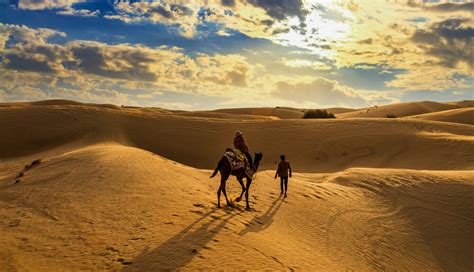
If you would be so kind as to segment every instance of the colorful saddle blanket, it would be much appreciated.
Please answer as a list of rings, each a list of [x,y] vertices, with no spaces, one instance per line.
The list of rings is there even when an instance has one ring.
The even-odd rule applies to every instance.
[[[229,162],[229,163],[231,166],[232,171],[245,167],[245,158],[243,154],[238,150],[227,149],[224,155],[227,159]]]

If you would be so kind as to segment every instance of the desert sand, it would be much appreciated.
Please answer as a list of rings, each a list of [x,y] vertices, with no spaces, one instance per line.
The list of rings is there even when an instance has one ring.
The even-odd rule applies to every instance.
[[[340,271],[354,270],[471,271],[474,267],[474,126],[465,120],[473,120],[471,102],[453,103],[426,102],[379,106],[375,116],[367,116],[366,109],[340,113],[337,119],[302,120],[299,109],[242,109],[201,112],[179,112],[155,108],[142,108],[87,104],[62,100],[0,105],[0,223],[0,270],[13,271],[104,270],[148,271],[165,270],[235,270],[250,269],[273,270]],[[230,146],[235,130],[242,130],[252,150],[264,153],[261,168],[250,189],[251,210],[246,210],[243,202],[217,209],[216,193],[220,178],[208,179],[226,147]],[[295,172],[289,183],[288,198],[280,197],[279,181],[272,178],[280,153],[286,154]],[[235,178],[230,178],[227,190],[233,200],[241,190]],[[390,113],[407,118],[381,118]]]

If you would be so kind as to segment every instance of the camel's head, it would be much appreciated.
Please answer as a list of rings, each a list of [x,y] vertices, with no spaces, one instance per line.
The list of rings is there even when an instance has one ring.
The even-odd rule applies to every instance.
[[[255,153],[254,165],[256,169],[257,169],[260,163],[263,158],[263,154],[261,153]]]

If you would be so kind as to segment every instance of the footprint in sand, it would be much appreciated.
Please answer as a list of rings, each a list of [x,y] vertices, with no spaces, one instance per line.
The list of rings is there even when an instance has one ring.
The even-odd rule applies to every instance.
[[[32,161],[30,164],[26,165],[22,171],[14,178],[15,180],[15,184],[21,182],[21,177],[23,177],[25,173],[33,167],[40,164],[43,161],[40,159],[39,159]]]
[[[20,224],[21,220],[17,219],[16,219],[12,221],[11,221],[9,225],[7,226],[12,227],[18,227]]]
[[[125,259],[121,258],[117,258],[116,261],[121,263],[123,265],[130,265],[133,263],[130,261],[126,261]]]
[[[189,212],[195,213],[200,215],[204,214],[204,212],[199,210],[192,210]]]
[[[119,250],[114,248],[115,247],[109,246],[105,248],[107,249],[106,250],[114,252],[119,252]]]

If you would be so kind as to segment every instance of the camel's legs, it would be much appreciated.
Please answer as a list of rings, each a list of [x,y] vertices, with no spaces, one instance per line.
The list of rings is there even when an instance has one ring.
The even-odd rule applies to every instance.
[[[218,205],[218,208],[222,207],[220,205],[220,196],[222,188],[222,181],[217,192],[218,203],[217,207]]]
[[[249,191],[252,180],[253,179],[251,179],[247,177],[246,180],[247,180],[245,193],[246,201],[246,208],[249,209],[250,209],[249,202]]]
[[[242,178],[237,178],[238,181],[241,186],[242,190],[240,195],[236,200],[238,203],[241,200],[244,193],[246,189],[243,183],[243,182]]]
[[[225,188],[226,186],[226,182],[229,177],[229,174],[224,172],[221,172],[221,183],[218,192],[217,191],[218,197],[218,208],[220,208],[220,193],[223,192],[227,202],[227,205],[229,205],[229,201],[227,196]]]
[[[225,181],[222,189],[222,190],[226,200],[228,206],[230,206],[230,203],[226,193],[226,187],[225,189],[226,185]]]

